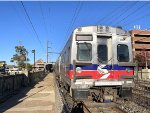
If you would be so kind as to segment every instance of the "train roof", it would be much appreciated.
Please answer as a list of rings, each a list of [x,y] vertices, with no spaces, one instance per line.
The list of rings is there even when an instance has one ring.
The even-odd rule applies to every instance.
[[[67,42],[71,39],[72,34],[74,33],[79,34],[77,33],[81,34],[84,33],[82,34],[86,33],[85,34],[96,32],[95,33],[103,35],[104,33],[106,36],[106,33],[109,37],[109,35],[112,36],[112,34],[120,35],[125,36],[130,36],[130,33],[128,31],[124,30],[120,27],[105,26],[101,26],[97,25],[99,26],[82,26],[75,29],[74,30],[68,39]],[[64,47],[61,52],[62,54],[62,52],[65,47],[67,43],[66,43]],[[61,55],[57,58],[59,59]]]
[[[79,33],[84,32],[85,33],[89,32],[87,33],[94,32],[100,34],[109,34],[124,35],[128,35],[129,36],[130,35],[128,31],[124,30],[120,27],[105,26],[82,26],[84,27],[79,27],[74,30],[74,32]]]

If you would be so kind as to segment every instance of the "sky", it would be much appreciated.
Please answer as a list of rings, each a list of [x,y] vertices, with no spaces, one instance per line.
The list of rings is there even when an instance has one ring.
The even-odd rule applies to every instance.
[[[33,59],[34,57],[32,51],[34,48],[36,52],[36,60],[41,59],[45,62],[46,60],[46,44],[49,40],[49,47],[48,52],[61,52],[72,31],[77,27],[95,25],[118,26],[122,26],[123,29],[128,30],[132,30],[135,25],[140,25],[141,29],[150,29],[150,11],[149,13],[150,2],[148,1],[94,1],[96,2],[90,1],[36,1],[38,2],[32,1],[23,1],[21,4],[21,1],[10,1],[12,2],[7,1],[3,2],[1,0],[0,5],[0,43],[1,41],[0,48],[0,61],[5,61],[9,64],[14,64],[10,62],[11,57],[15,54],[15,46],[21,45],[25,47],[29,52],[28,57],[30,59],[29,63],[33,64]],[[49,62],[54,61],[53,62],[57,59],[58,55],[56,54],[49,53]]]

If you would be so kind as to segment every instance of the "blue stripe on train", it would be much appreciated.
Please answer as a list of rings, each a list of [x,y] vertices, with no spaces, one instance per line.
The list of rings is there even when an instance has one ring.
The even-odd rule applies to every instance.
[[[84,66],[78,65],[75,67],[81,67],[83,71],[84,70],[97,70],[98,65],[96,64],[91,64],[93,65]],[[116,64],[114,64],[113,67],[114,70],[126,70],[126,68],[130,68],[128,69],[133,70],[133,66],[119,66]],[[106,65],[103,69],[111,70],[112,69],[112,65]],[[73,70],[73,65],[71,64],[70,63],[69,70]]]

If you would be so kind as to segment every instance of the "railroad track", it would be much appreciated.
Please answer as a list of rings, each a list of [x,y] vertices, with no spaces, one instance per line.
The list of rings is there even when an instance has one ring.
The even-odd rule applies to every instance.
[[[77,101],[72,98],[69,94],[64,87],[61,86],[61,84],[57,78],[56,79],[56,84],[58,87],[62,100],[62,101],[64,105],[64,111],[62,112],[67,113],[128,113],[124,111],[118,107],[118,103],[114,102],[106,103],[97,103],[92,101],[86,100],[88,101],[79,101],[79,100]]]
[[[65,89],[66,88],[62,87],[60,82],[56,79],[57,84],[60,94],[62,98],[62,100],[64,107],[64,111],[60,113],[150,113],[150,96],[149,98],[150,90],[150,81],[147,81],[135,80],[135,85],[133,89],[133,93],[132,98],[131,100],[117,99],[116,98],[116,102],[104,103],[98,103],[91,101],[77,101],[73,100],[73,99],[68,93]]]
[[[133,89],[133,101],[138,104],[148,109],[150,109],[150,80],[141,80],[135,79],[134,81],[135,85]]]
[[[127,113],[125,111],[121,110],[118,106],[118,104],[114,102],[106,103],[94,103],[92,102],[88,103],[90,102],[85,102],[83,103],[84,107],[84,113]]]

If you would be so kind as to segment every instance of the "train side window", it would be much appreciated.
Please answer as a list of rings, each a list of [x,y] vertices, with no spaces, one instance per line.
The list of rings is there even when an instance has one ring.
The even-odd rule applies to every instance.
[[[98,45],[97,49],[98,57],[98,61],[103,64],[106,64],[108,59],[108,52],[107,45]]]
[[[67,58],[68,56],[67,60],[67,63],[71,62],[70,61],[70,46],[68,49],[68,53]]]
[[[64,63],[64,54],[62,54],[61,57],[61,63]]]
[[[65,50],[64,56],[64,60],[65,64],[67,59],[66,58],[66,52]]]
[[[92,59],[92,45],[89,43],[78,43],[77,55],[77,59],[81,61],[91,61]]]
[[[128,62],[129,60],[129,50],[127,45],[123,44],[118,44],[117,47],[117,58],[119,62]]]

